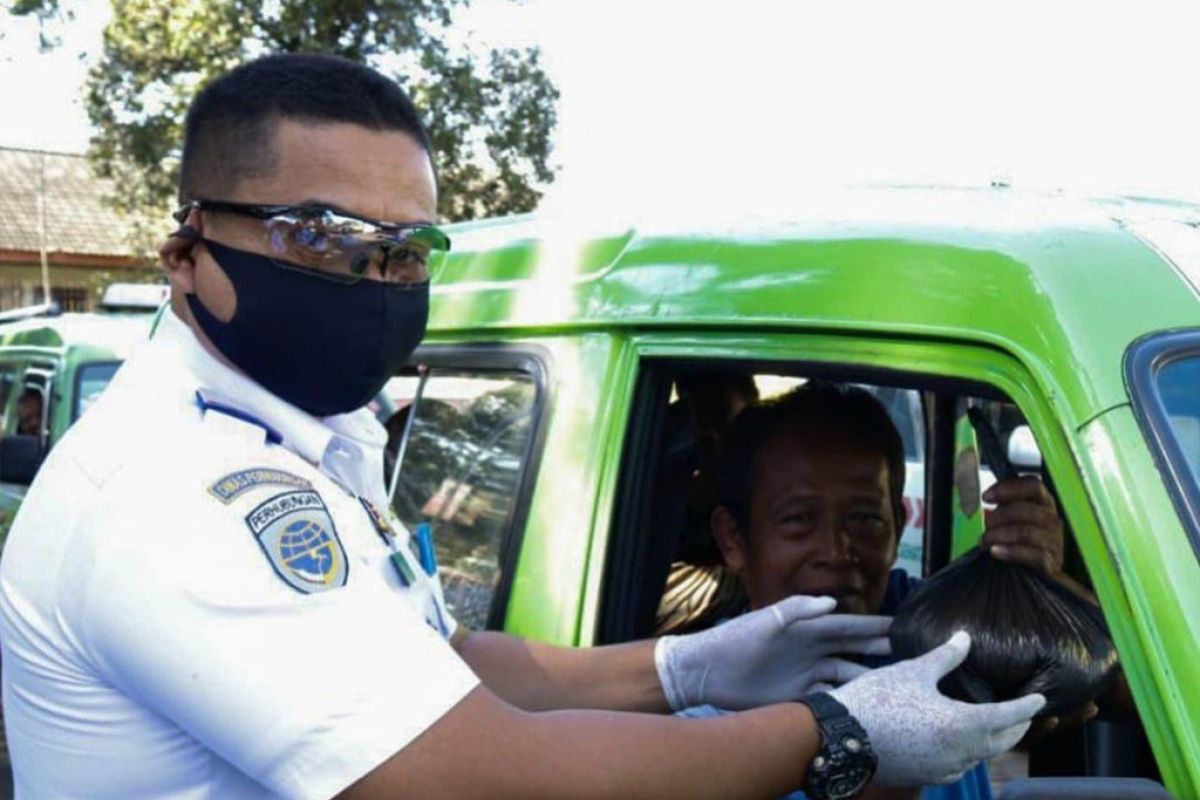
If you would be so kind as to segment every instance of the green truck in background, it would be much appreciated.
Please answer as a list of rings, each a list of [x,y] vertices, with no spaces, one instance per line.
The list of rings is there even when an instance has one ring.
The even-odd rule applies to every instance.
[[[51,306],[0,313],[0,546],[43,456],[101,393],[133,346],[148,337],[155,311],[166,297],[165,285],[113,284],[106,292],[99,313],[57,313]]]
[[[453,251],[432,264],[434,289],[428,336],[409,369],[386,389],[400,411],[389,421],[392,504],[407,525],[431,524],[449,600],[461,621],[573,646],[617,642],[669,631],[679,621],[668,606],[679,570],[694,570],[688,603],[699,608],[722,592],[685,503],[696,462],[678,458],[689,447],[688,401],[679,388],[742,375],[764,396],[814,378],[856,382],[894,399],[910,462],[921,464],[920,517],[906,556],[928,576],[979,536],[979,487],[989,473],[962,422],[965,409],[978,406],[1002,434],[1011,460],[1048,481],[1067,521],[1069,571],[1093,587],[1111,630],[1138,713],[1135,719],[1102,718],[1055,734],[1029,750],[1029,776],[1074,776],[1064,784],[1025,784],[1023,797],[1157,797],[1200,798],[1200,262],[1200,207],[1126,199],[1084,200],[993,190],[896,189],[847,191],[785,216],[599,223],[592,219],[518,217],[452,226]]]

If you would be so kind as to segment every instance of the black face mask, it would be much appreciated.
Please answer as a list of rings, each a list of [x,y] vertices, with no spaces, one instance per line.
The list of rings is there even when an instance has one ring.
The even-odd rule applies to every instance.
[[[365,279],[348,286],[280,266],[278,260],[204,240],[211,254],[232,283],[237,295],[237,310],[229,322],[220,322],[192,292],[185,297],[199,326],[223,355],[275,396],[318,417],[354,411],[369,402],[406,361],[424,336],[428,316],[429,284],[389,284]]]

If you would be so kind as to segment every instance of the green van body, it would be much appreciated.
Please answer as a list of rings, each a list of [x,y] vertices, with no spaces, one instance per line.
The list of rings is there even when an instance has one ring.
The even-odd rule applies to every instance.
[[[145,313],[110,314],[68,313],[57,316],[36,317],[0,325],[0,382],[4,382],[0,407],[0,429],[6,434],[16,433],[17,402],[28,370],[32,369],[50,376],[50,397],[43,432],[47,448],[52,447],[63,435],[106,381],[94,386],[85,381],[89,369],[102,368],[106,378],[114,367],[127,357],[132,346],[148,337],[153,315]],[[27,487],[11,483],[0,483],[0,547]]]
[[[1171,246],[1200,255],[1199,208],[1163,201],[1083,201],[991,191],[897,189],[851,192],[790,216],[759,222],[751,216],[717,223],[656,221],[608,228],[567,219],[517,217],[450,227],[454,250],[433,265],[434,294],[426,347],[418,356],[469,345],[527,347],[543,354],[548,395],[540,442],[526,479],[530,486],[506,545],[513,549],[500,622],[513,633],[575,646],[594,643],[606,562],[615,541],[614,510],[640,366],[654,359],[833,364],[988,384],[1017,402],[1033,430],[1110,627],[1165,784],[1176,797],[1200,797],[1200,561],[1162,466],[1132,399],[1125,369],[1131,345],[1155,333],[1200,328],[1195,264],[1170,259],[1142,229],[1170,232]]]
[[[618,513],[624,457],[637,424],[637,383],[645,365],[661,361],[823,365],[947,379],[995,388],[1017,403],[1032,427],[1080,553],[1105,612],[1164,784],[1178,798],[1200,797],[1200,553],[1172,475],[1138,406],[1129,373],[1131,347],[1163,332],[1200,330],[1200,208],[1167,202],[1119,200],[1085,202],[1009,192],[901,189],[860,191],[824,198],[819,206],[787,215],[676,223],[667,216],[622,227],[568,219],[520,217],[450,226],[454,251],[432,264],[434,291],[427,339],[417,359],[434,363],[447,352],[509,348],[538,354],[546,396],[504,548],[494,624],[515,633],[561,644],[596,644],[607,570],[620,539]],[[51,447],[77,417],[80,368],[123,360],[133,343],[148,336],[154,315],[68,315],[0,325],[0,368],[50,365],[54,377],[46,433]],[[20,503],[20,488],[0,485],[0,521]],[[10,391],[1,408],[6,433],[12,429],[18,391]]]

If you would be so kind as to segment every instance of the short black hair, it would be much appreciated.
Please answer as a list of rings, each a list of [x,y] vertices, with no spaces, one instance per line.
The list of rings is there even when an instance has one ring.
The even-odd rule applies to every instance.
[[[411,100],[395,81],[368,67],[341,57],[319,54],[276,54],[244,63],[213,81],[196,96],[187,112],[179,191],[181,204],[194,199],[224,199],[243,178],[271,175],[278,162],[272,148],[275,126],[281,118],[318,123],[351,123],[375,130],[394,130],[410,134],[432,158],[431,140]]]
[[[743,534],[747,536],[755,465],[760,452],[773,437],[788,426],[799,422],[815,428],[833,429],[868,447],[878,450],[884,456],[889,472],[889,487],[897,534],[903,529],[905,518],[903,499],[905,476],[905,460],[903,443],[899,432],[884,406],[869,391],[857,386],[820,381],[810,381],[778,397],[756,402],[746,407],[731,423],[725,434],[716,475],[717,504],[729,509]]]

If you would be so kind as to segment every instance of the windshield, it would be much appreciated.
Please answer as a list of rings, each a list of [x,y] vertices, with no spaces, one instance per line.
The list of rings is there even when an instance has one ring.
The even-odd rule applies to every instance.
[[[76,400],[72,420],[77,420],[92,404],[106,388],[120,366],[120,362],[113,361],[109,362],[94,362],[81,365],[77,372],[77,387]]]

